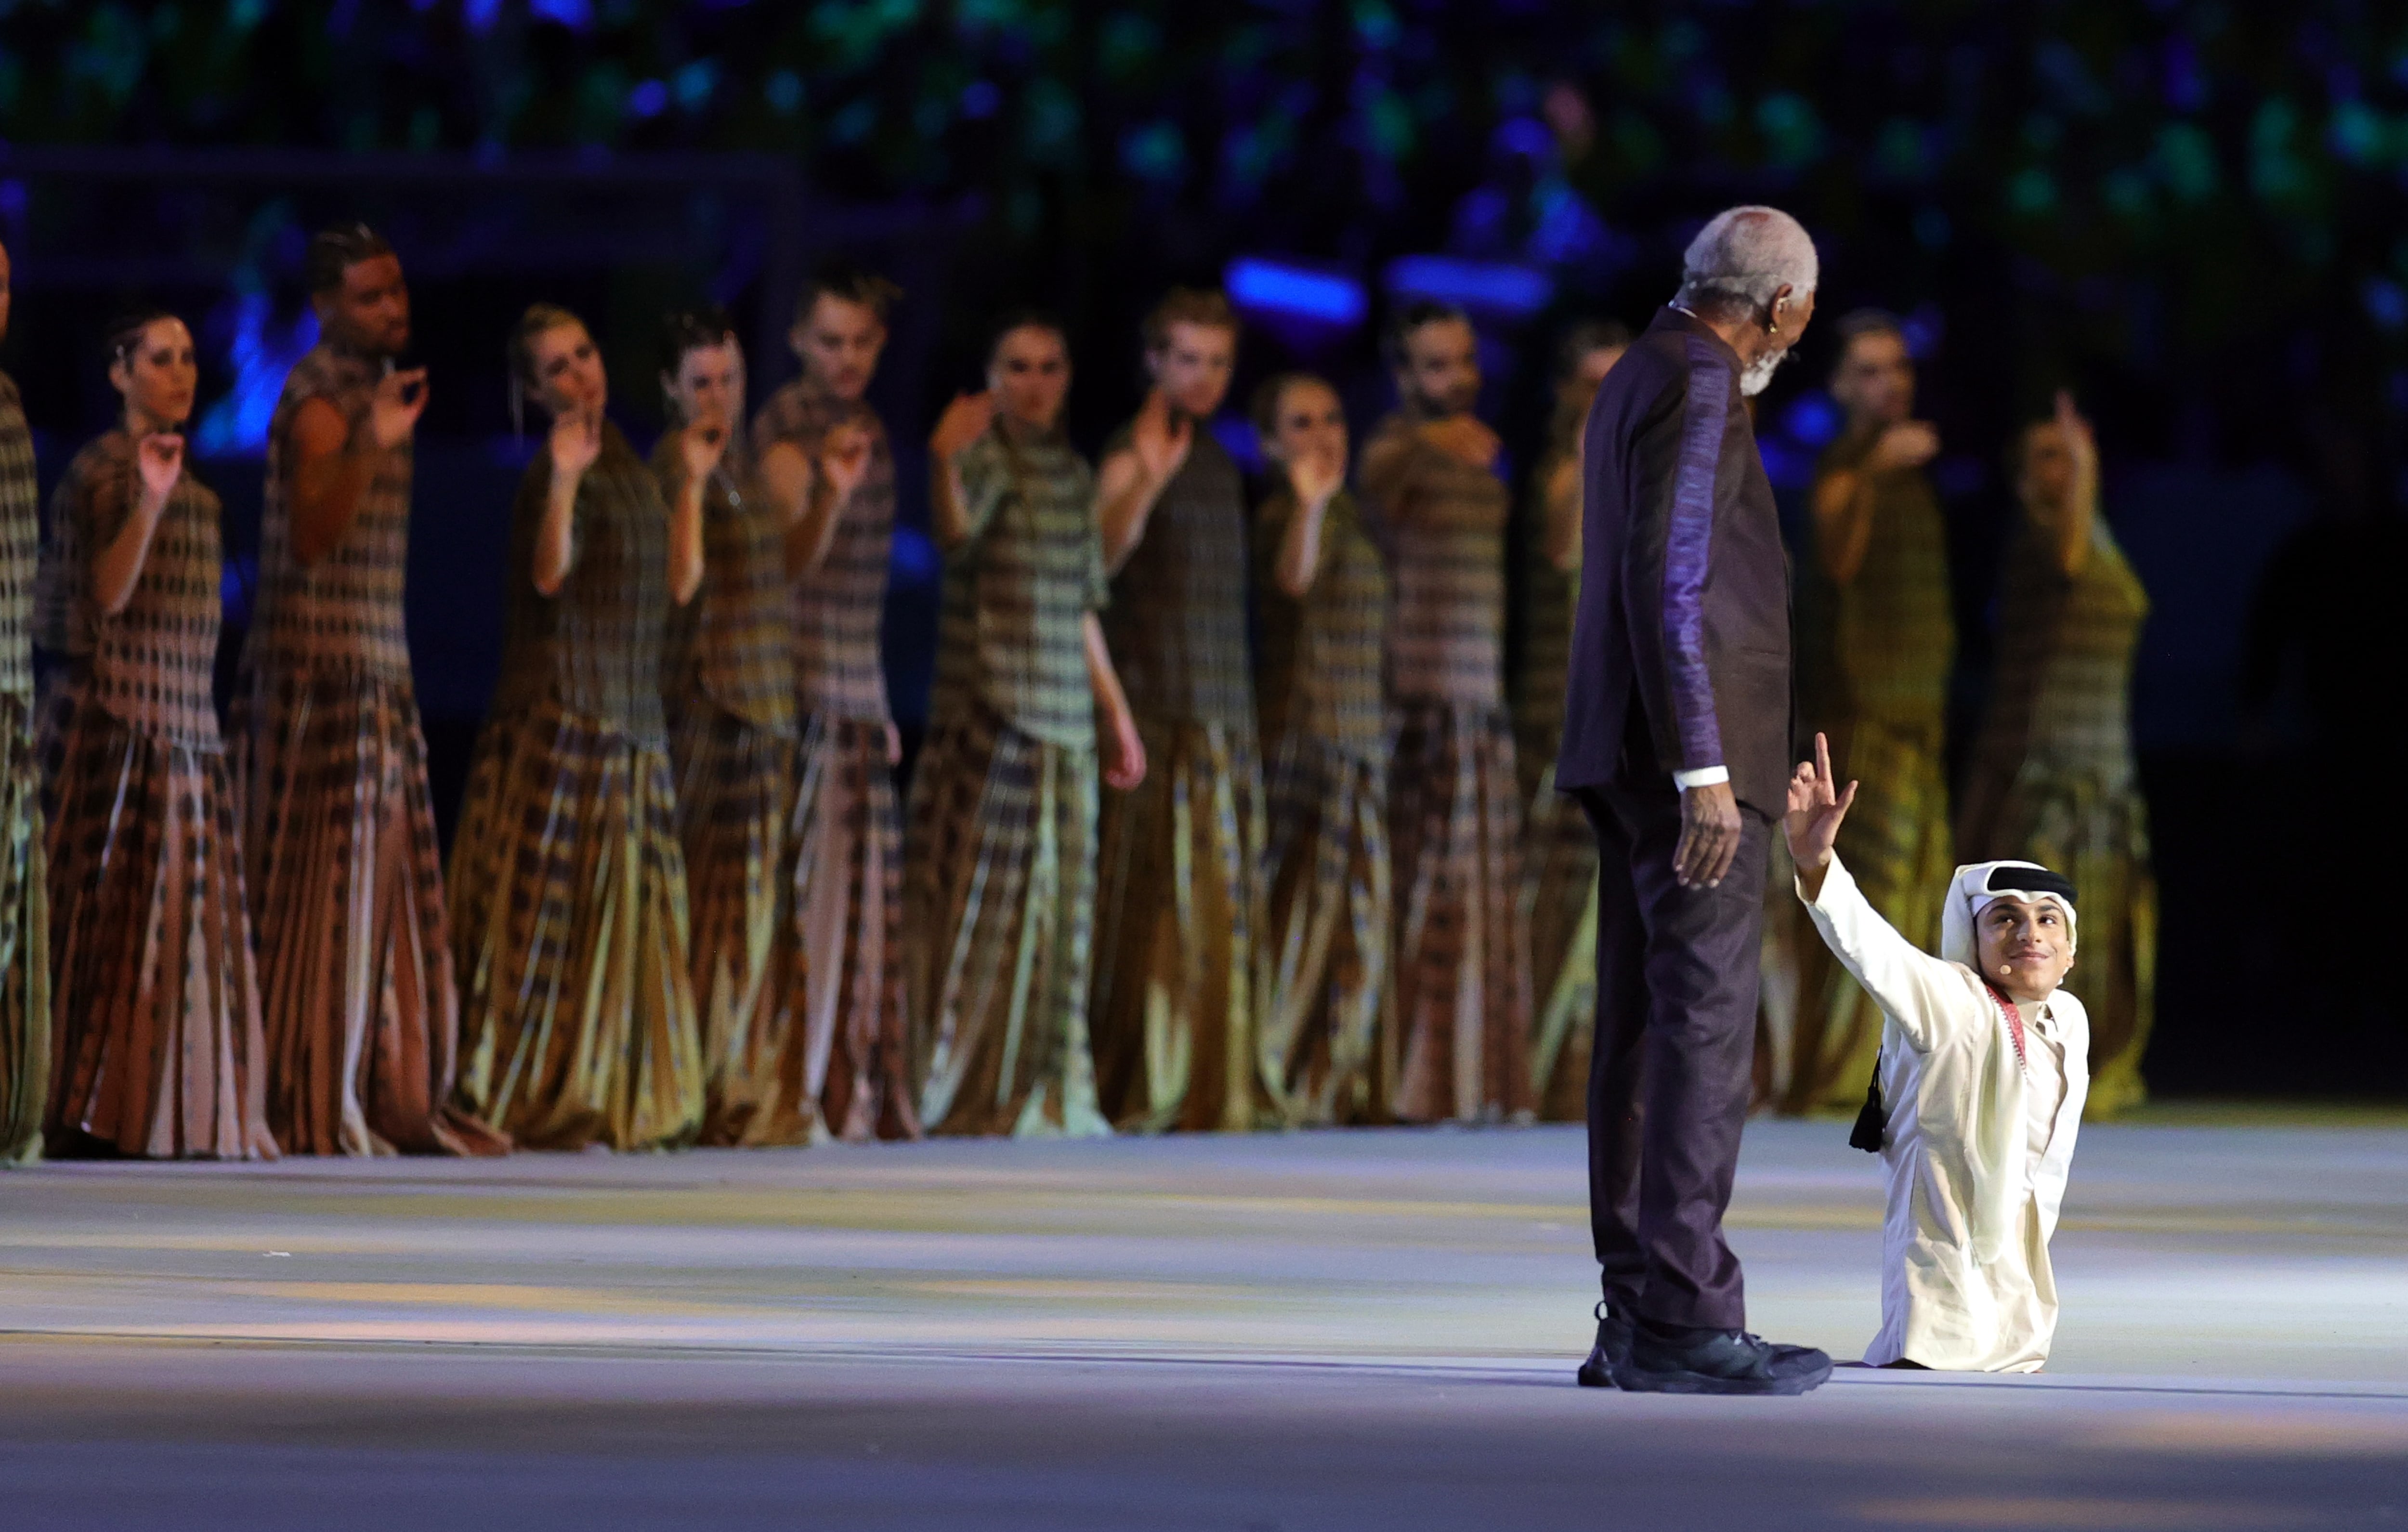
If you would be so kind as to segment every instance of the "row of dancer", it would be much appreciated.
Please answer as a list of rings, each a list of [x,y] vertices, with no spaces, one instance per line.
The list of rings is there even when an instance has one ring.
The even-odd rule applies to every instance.
[[[1499,689],[1504,504],[1495,437],[1469,414],[1479,378],[1470,326],[1451,309],[1410,309],[1390,338],[1405,406],[1364,454],[1369,513],[1349,496],[1344,418],[1325,381],[1291,376],[1264,390],[1256,413],[1282,480],[1255,527],[1268,640],[1250,653],[1245,487],[1208,429],[1230,377],[1238,324],[1217,294],[1174,294],[1146,329],[1154,391],[1092,477],[1058,430],[1070,365],[1059,327],[1027,317],[997,331],[986,392],[955,402],[934,434],[933,523],[947,553],[939,673],[906,855],[878,640],[894,505],[892,453],[864,399],[896,291],[861,271],[832,273],[808,293],[793,336],[805,371],[743,430],[743,357],[721,317],[674,320],[665,378],[676,419],[646,465],[603,416],[609,384],[591,334],[565,309],[530,308],[509,345],[513,388],[552,421],[513,508],[504,672],[478,745],[448,885],[437,857],[401,611],[412,437],[427,384],[394,362],[408,344],[408,286],[392,248],[357,225],[313,241],[309,279],[325,339],[294,368],[270,429],[260,601],[225,737],[211,705],[219,562],[216,500],[182,463],[197,371],[189,332],[172,314],[135,314],[107,337],[123,419],[67,469],[35,576],[32,470],[21,412],[6,437],[21,737],[41,743],[15,763],[6,1071],[11,1153],[57,1152],[208,1155],[804,1141],[827,1135],[1078,1131],[1518,1115],[1533,1101],[1520,795]],[[29,628],[55,661],[36,710],[23,640]]]

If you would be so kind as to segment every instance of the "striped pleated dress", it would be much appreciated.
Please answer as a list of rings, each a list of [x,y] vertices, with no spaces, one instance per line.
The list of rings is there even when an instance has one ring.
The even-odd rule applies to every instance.
[[[895,525],[896,465],[883,424],[865,403],[839,399],[806,378],[781,389],[755,417],[756,448],[786,440],[815,460],[825,433],[839,422],[859,426],[871,437],[870,468],[842,507],[824,563],[791,582],[790,623],[800,741],[794,815],[787,838],[787,870],[803,961],[794,1002],[799,1015],[790,1043],[812,1134],[850,1139],[919,1137],[921,1130],[903,977],[903,819],[888,753],[892,719],[880,645]]]
[[[1390,1108],[1402,1121],[1502,1120],[1529,1112],[1530,952],[1522,907],[1523,807],[1502,678],[1505,536],[1511,499],[1498,477],[1416,438],[1419,417],[1408,410],[1390,417],[1366,446],[1364,489],[1386,529],[1396,596],[1385,656],[1391,739],[1390,831],[1395,895],[1394,1043],[1398,1062]]]
[[[1387,570],[1350,494],[1340,490],[1324,511],[1320,565],[1301,599],[1282,591],[1271,572],[1297,507],[1292,494],[1282,490],[1260,508],[1255,540],[1261,628],[1256,678],[1269,808],[1264,952],[1268,979],[1261,1028],[1263,1052],[1290,1124],[1308,1126],[1385,1120],[1397,1061],[1381,1056],[1382,1017],[1388,998],[1393,914],[1387,823],[1388,783],[1382,687],[1383,651],[1390,596]]]
[[[1876,475],[1871,524],[1862,565],[1844,586],[1810,560],[1799,616],[1799,749],[1811,750],[1813,730],[1828,733],[1834,771],[1859,783],[1858,796],[1841,831],[1836,851],[1876,911],[1913,944],[1929,950],[1938,942],[1941,909],[1956,864],[1944,754],[1948,686],[1956,650],[1944,520],[1928,477],[1917,468]],[[1794,1113],[1858,1106],[1881,1042],[1882,1012],[1809,930],[1793,946],[1798,973],[1795,1028],[1773,1056],[1786,1061],[1786,1078],[1773,1081],[1778,1110]],[[1820,471],[1824,476],[1860,462],[1879,434],[1860,431],[1844,437],[1828,451]],[[1776,892],[1781,918],[1799,923],[1803,914],[1785,886]]]
[[[2147,816],[2131,744],[2131,686],[2135,651],[2149,606],[2147,595],[2103,520],[2094,520],[2090,545],[2075,572],[2068,575],[2054,554],[2054,536],[2027,523],[2007,561],[1999,617],[1999,660],[1987,717],[1973,752],[1959,826],[1959,844],[1968,857],[2030,859],[2073,879],[2079,902],[2079,956],[2065,987],[2082,1000],[2090,1021],[2091,1082],[2085,1108],[2089,1117],[2110,1117],[2145,1099],[2141,1067],[2154,1015],[2157,913]]]
[[[929,1133],[1106,1136],[1112,1130],[1099,1105],[1088,1024],[1099,790],[1094,698],[1086,666],[1082,621],[1109,600],[1090,468],[1058,432],[1013,441],[1001,422],[963,452],[959,466],[971,534],[946,557],[930,728],[911,783],[907,824],[906,967],[923,1080],[920,1117]]]
[[[316,1154],[496,1153],[509,1142],[454,1104],[459,1016],[441,863],[403,612],[413,464],[411,442],[378,449],[369,419],[379,364],[326,342],[308,351],[292,370],[270,424],[258,604],[236,690],[229,752],[244,797],[244,838],[269,1054],[267,1106],[270,1125],[285,1153]],[[350,422],[347,453],[373,455],[376,467],[340,542],[308,565],[294,552],[290,443],[294,417],[308,399],[324,399]]]
[[[47,860],[39,765],[35,747],[31,629],[39,546],[38,488],[33,443],[14,380],[0,373],[0,1164],[21,1163],[39,1157],[50,1071],[51,1005]]]
[[[1579,598],[1580,569],[1561,570],[1546,558],[1540,541],[1549,508],[1535,504],[1523,543],[1522,640],[1513,699],[1517,755],[1527,809],[1523,899],[1531,941],[1534,1014],[1531,1052],[1533,1100],[1540,1117],[1551,1121],[1584,1122],[1596,1004],[1598,859],[1595,834],[1576,802],[1555,790],[1555,764],[1561,743],[1571,627]],[[1556,481],[1561,456],[1542,458],[1532,480],[1542,497]],[[1580,486],[1576,475],[1566,481],[1576,497]]]
[[[234,781],[223,749],[211,689],[220,629],[220,501],[187,471],[172,489],[126,607],[108,615],[92,595],[94,561],[122,529],[141,493],[134,440],[121,428],[79,452],[53,494],[51,540],[40,567],[40,637],[65,664],[42,719],[52,795],[49,852],[55,1042],[48,1149],[159,1157],[273,1158],[277,1152],[265,1116],[266,1061]]]
[[[554,595],[541,595],[532,580],[537,537],[549,495],[551,458],[540,451],[523,476],[513,511],[502,674],[476,747],[449,883],[463,1009],[461,1102],[525,1149],[657,1148],[691,1143],[702,1128],[705,1075],[691,975],[689,911],[660,684],[666,618],[668,514],[652,472],[612,425],[604,424],[602,451],[577,486],[571,568]]]
[[[1103,629],[1147,753],[1147,779],[1134,791],[1106,795],[1100,820],[1097,928],[1093,1017],[1099,1082],[1107,1114],[1125,1131],[1242,1130],[1281,1122],[1280,1067],[1260,1052],[1258,945],[1265,926],[1262,873],[1266,809],[1248,641],[1245,490],[1237,465],[1210,431],[1197,427],[1182,465],[1159,493],[1140,539],[1114,578]],[[1124,449],[1125,429],[1107,451]]]
[[[705,1115],[700,1142],[716,1145],[795,1144],[808,1141],[810,1123],[799,1084],[786,1078],[797,961],[785,841],[794,802],[796,739],[793,680],[783,575],[783,527],[736,446],[705,485],[703,502],[704,577],[695,600],[670,617],[664,700],[691,920],[692,975],[705,1068]],[[652,460],[665,501],[673,498],[679,476],[679,433],[672,429],[657,442]]]

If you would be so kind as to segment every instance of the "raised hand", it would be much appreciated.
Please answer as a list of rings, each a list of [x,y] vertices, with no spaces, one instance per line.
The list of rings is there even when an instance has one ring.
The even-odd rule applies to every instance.
[[[997,403],[990,390],[973,394],[957,394],[945,408],[930,437],[930,450],[939,459],[949,460],[959,455],[989,429],[995,417]]]
[[[1299,509],[1310,510],[1326,505],[1342,484],[1344,478],[1344,462],[1342,453],[1331,451],[1300,452],[1286,464],[1288,480]]]
[[[370,408],[370,428],[378,448],[389,450],[410,438],[427,403],[426,368],[421,367],[388,374],[379,381],[372,396]]]
[[[1857,782],[1850,780],[1843,792],[1838,789],[1830,762],[1827,737],[1816,734],[1814,761],[1799,763],[1788,785],[1784,828],[1794,861],[1802,873],[1818,875],[1828,866],[1839,830],[1857,793]]]
[[[1168,481],[1182,465],[1193,444],[1194,422],[1183,416],[1174,419],[1168,399],[1159,389],[1150,392],[1133,424],[1131,447],[1150,484],[1159,485]]]
[[[1868,458],[1865,465],[1869,471],[1878,472],[1920,467],[1937,457],[1941,445],[1936,429],[1927,422],[1906,421],[1885,427]]]
[[[598,459],[601,448],[600,413],[580,408],[565,411],[554,420],[549,439],[550,455],[555,475],[580,476]]]
[[[164,505],[183,471],[185,439],[179,433],[163,432],[144,436],[136,445],[137,470],[148,497],[153,504]]]
[[[858,422],[845,422],[831,426],[822,439],[816,468],[829,494],[839,506],[846,502],[865,480],[872,464],[873,447],[871,434]]]
[[[729,434],[723,422],[698,422],[685,425],[679,433],[679,451],[681,465],[689,483],[704,480],[720,465],[729,442]]]
[[[1501,444],[1498,435],[1474,416],[1468,413],[1421,423],[1418,431],[1425,441],[1469,465],[1485,470],[1494,467]]]
[[[2089,422],[2080,414],[2071,391],[2060,389],[2055,397],[2055,421],[2075,466],[2077,484],[2095,482],[2097,471],[2097,453],[2094,432]]]

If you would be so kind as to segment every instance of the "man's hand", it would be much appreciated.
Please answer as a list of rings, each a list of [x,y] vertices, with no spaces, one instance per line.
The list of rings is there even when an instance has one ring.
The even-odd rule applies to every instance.
[[[1887,426],[1866,457],[1864,471],[1874,473],[1921,467],[1937,456],[1941,444],[1935,428],[1927,422],[1908,421]]]
[[[426,368],[420,367],[390,374],[380,380],[373,394],[370,408],[370,423],[374,440],[380,449],[390,450],[409,439],[427,402]]]
[[[1816,734],[1814,761],[1799,764],[1788,786],[1784,827],[1790,851],[1809,899],[1817,897],[1833,854],[1837,835],[1857,792],[1857,783],[1852,780],[1842,793],[1837,790],[1826,736]]]
[[[1682,795],[1683,830],[1672,858],[1676,879],[1682,887],[1715,888],[1727,874],[1740,849],[1742,819],[1731,785],[1727,781],[1685,788]]]
[[[1183,416],[1175,416],[1166,396],[1159,388],[1150,392],[1132,425],[1131,449],[1151,489],[1166,485],[1183,465],[1193,444],[1195,422]]]
[[[1423,441],[1471,466],[1484,470],[1493,467],[1500,447],[1499,436],[1475,416],[1468,413],[1423,422],[1417,430]]]
[[[817,465],[820,480],[838,506],[845,504],[866,478],[872,465],[873,442],[870,433],[859,422],[847,421],[832,425],[822,438]]]

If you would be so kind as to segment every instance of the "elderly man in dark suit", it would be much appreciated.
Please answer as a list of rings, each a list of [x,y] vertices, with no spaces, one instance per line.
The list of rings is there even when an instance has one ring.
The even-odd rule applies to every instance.
[[[1718,214],[1687,248],[1681,291],[1603,382],[1585,426],[1584,563],[1556,784],[1581,801],[1600,843],[1598,1011],[1588,1105],[1593,1227],[1605,1297],[1582,1384],[1656,1392],[1798,1395],[1825,1381],[1831,1362],[1820,1350],[1770,1345],[1745,1332],[1741,1268],[1722,1232],[1751,1085],[1763,897],[1771,827],[1784,807],[1792,723],[1788,563],[1744,399],[1760,391],[1811,321],[1819,265],[1811,238],[1786,213],[1745,206]]]

